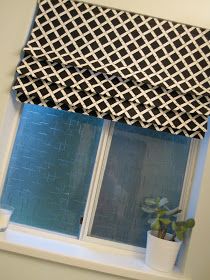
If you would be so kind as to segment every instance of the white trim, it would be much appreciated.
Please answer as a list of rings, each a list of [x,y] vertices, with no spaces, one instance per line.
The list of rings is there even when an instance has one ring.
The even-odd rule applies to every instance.
[[[110,126],[109,130],[108,137],[104,152],[103,157],[101,157],[101,168],[98,169],[98,174],[97,179],[95,183],[95,185],[99,185],[98,186],[95,193],[92,198],[93,200],[93,206],[91,211],[89,224],[88,227],[87,235],[90,234],[92,227],[98,202],[101,189],[104,176],[104,174],[108,158],[111,145],[114,128],[115,124],[112,122],[110,122]]]
[[[22,109],[22,104],[18,103],[13,95],[10,95],[9,100],[7,107],[7,110],[5,110],[5,114],[0,129],[0,136],[1,134],[0,141],[0,198],[2,193],[6,177],[10,159],[18,127],[21,113]]]
[[[141,280],[191,280],[176,270],[171,273],[164,273],[152,270],[144,264],[144,255],[142,254],[133,253],[114,248],[108,248],[104,246],[88,243],[81,240],[76,240],[72,239],[67,242],[59,240],[54,240],[44,237],[40,234],[38,236],[33,233],[20,232],[9,228],[5,233],[0,233],[0,249],[6,251],[54,262],[63,264],[75,267],[99,272],[132,279]]]
[[[189,200],[192,187],[192,184],[196,166],[199,149],[199,140],[195,139],[192,139],[191,142],[188,157],[185,173],[182,189],[181,197],[180,199],[179,208],[182,209],[182,212],[180,213],[178,218],[181,219],[185,219],[188,207]]]
[[[110,148],[113,131],[113,127],[114,125],[109,121],[105,120],[100,140],[93,172],[89,191],[85,209],[83,221],[82,226],[80,232],[80,239],[84,239],[88,234],[89,230],[92,226],[93,219],[95,214],[97,204],[101,186],[104,172],[109,152],[109,148]]]
[[[65,234],[60,233],[36,227],[20,224],[12,222],[10,222],[9,227],[10,230],[15,231],[21,233],[25,233],[34,235],[34,236],[46,238],[52,240],[57,240],[67,242],[67,243],[72,241],[72,239],[74,240],[78,240],[77,236],[76,236]]]
[[[138,253],[145,254],[146,249],[142,247],[139,247],[122,243],[115,241],[106,240],[99,237],[99,238],[94,237],[90,236],[85,236],[83,240],[87,242],[96,244],[113,248],[121,249],[122,250],[129,251],[134,253]]]

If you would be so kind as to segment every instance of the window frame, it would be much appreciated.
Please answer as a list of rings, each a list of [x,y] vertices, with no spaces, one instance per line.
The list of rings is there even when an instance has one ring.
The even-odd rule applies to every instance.
[[[45,235],[59,240],[62,239],[67,240],[71,239],[101,245],[138,253],[145,253],[145,248],[135,246],[117,242],[89,236],[88,235],[92,225],[102,184],[103,177],[110,148],[114,129],[114,122],[105,119],[103,126],[93,170],[91,181],[88,194],[83,218],[83,222],[81,226],[80,233],[78,238],[74,236],[46,230],[12,222],[11,225],[11,229],[17,230],[30,233],[35,233],[41,236]],[[13,118],[13,124],[9,132],[8,139],[11,139],[7,144],[4,155],[0,161],[0,166],[3,170],[0,176],[0,197],[1,197],[4,185],[12,151],[15,140],[23,106],[22,104],[18,106],[14,104],[14,97],[10,99],[13,104],[8,106],[11,110],[8,110],[8,113],[5,118],[4,122],[6,126],[9,120],[9,115],[12,114]],[[190,196],[194,173],[199,149],[199,141],[196,139],[192,139],[190,146],[185,173],[179,207],[183,210],[178,218],[183,219],[186,217],[188,204]],[[4,130],[5,127],[1,127],[0,132]]]

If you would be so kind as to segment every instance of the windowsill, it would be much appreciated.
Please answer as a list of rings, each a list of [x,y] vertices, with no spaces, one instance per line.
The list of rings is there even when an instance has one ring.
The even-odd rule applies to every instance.
[[[177,271],[170,273],[164,273],[153,270],[147,267],[144,263],[144,254],[136,253],[115,248],[106,247],[101,245],[88,243],[83,241],[74,240],[69,238],[68,241],[56,240],[50,238],[37,236],[36,234],[20,231],[11,227],[4,233],[0,233],[0,250],[12,252],[45,260],[72,266],[75,267],[123,277],[126,277],[130,279],[147,280],[190,280]]]

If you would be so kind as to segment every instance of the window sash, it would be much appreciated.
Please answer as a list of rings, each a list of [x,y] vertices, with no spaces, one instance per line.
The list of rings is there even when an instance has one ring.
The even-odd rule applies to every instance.
[[[81,229],[79,239],[83,239],[87,237],[92,226],[93,221],[96,209],[102,183],[103,177],[105,170],[107,159],[108,159],[109,151],[111,144],[114,127],[114,124],[109,121],[105,120],[104,123],[104,127],[103,127],[96,158],[94,168],[90,185],[89,192],[86,204],[83,221]]]

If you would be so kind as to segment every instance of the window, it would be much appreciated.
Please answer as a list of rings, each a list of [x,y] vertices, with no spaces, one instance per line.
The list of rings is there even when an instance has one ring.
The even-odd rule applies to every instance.
[[[23,111],[10,162],[4,190],[2,198],[3,202],[14,206],[15,210],[12,219],[14,222],[67,234],[78,236],[80,227],[80,219],[83,214],[92,173],[96,154],[102,128],[103,121],[95,118],[91,118],[78,114],[30,105],[25,105]]]
[[[12,205],[15,209],[12,219],[15,223],[31,226],[73,236],[95,240],[104,240],[141,247],[145,247],[146,235],[148,228],[145,215],[141,210],[141,204],[146,196],[168,196],[172,207],[177,205],[181,198],[191,142],[189,138],[156,132],[152,130],[118,123],[114,124],[108,121],[73,113],[31,105],[24,105],[22,114],[8,170],[2,197],[2,202]],[[84,221],[81,229],[82,216]]]

